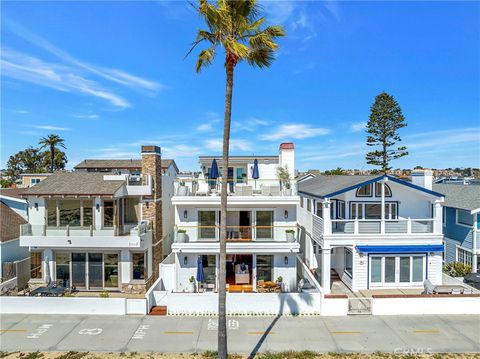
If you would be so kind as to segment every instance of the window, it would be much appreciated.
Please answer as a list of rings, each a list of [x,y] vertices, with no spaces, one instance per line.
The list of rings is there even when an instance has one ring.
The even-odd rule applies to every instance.
[[[461,248],[457,247],[457,262],[459,262],[468,265],[472,267],[473,262],[472,259],[472,252],[466,250]]]
[[[351,219],[381,219],[381,203],[377,202],[371,202],[367,203],[351,203]],[[390,203],[385,203],[385,219],[398,219],[398,206],[397,202],[392,202]]]
[[[343,201],[337,201],[337,218],[341,219],[345,219],[345,202]]]
[[[344,248],[344,256],[345,268],[345,272],[348,276],[353,277],[353,269],[352,271],[353,265],[353,255],[351,250],[347,248]]]
[[[47,200],[47,226],[57,226],[57,215],[56,211],[57,205],[57,200]]]
[[[373,185],[369,184],[367,185],[366,185],[357,189],[356,196],[359,197],[371,197],[372,195],[372,186]]]
[[[103,204],[103,226],[106,227],[113,227],[114,217],[114,205],[113,201],[104,201]]]
[[[83,209],[83,221],[82,226],[84,227],[88,227],[93,224],[93,204],[92,200],[84,200],[82,201]]]
[[[112,288],[118,288],[118,278],[119,280],[118,273],[118,254],[112,254],[104,254],[104,286]]]
[[[397,286],[407,285],[413,283],[418,284],[422,283],[425,278],[425,255],[416,255],[412,256],[406,255],[400,256],[372,256],[370,259],[370,282],[374,287],[383,284]]]
[[[146,272],[145,267],[145,253],[132,253],[132,260],[133,274],[132,279],[135,280],[144,280],[146,276],[145,273]]]
[[[304,208],[304,197],[300,196],[300,207],[303,208]]]
[[[256,239],[273,239],[273,211],[256,211]]]
[[[364,214],[363,208],[364,208],[362,204],[360,203],[352,203],[351,206],[351,219],[363,219],[363,212]]]
[[[237,183],[245,183],[246,177],[246,175],[245,168],[236,168],[236,179]]]
[[[375,196],[377,197],[381,197],[381,190],[382,192],[381,186],[382,188],[381,183],[377,182],[375,184]],[[390,187],[386,184],[385,185],[385,197],[391,197],[392,195]]]
[[[323,218],[323,204],[321,203],[317,203],[316,206],[317,206],[316,210],[316,214],[318,217]]]
[[[67,225],[71,227],[88,227],[93,224],[93,200],[58,200],[52,199],[47,201],[46,205],[47,211],[46,215],[47,219],[47,226],[52,227],[66,227]],[[58,206],[58,212],[59,216],[57,219],[57,204]],[[83,210],[83,216],[81,215]]]
[[[456,211],[457,223],[458,224],[471,227],[472,225],[473,227],[473,217],[469,212],[465,210],[461,210],[457,209]]]
[[[34,185],[39,183],[40,181],[40,179],[38,178],[32,178],[31,180],[31,184]]]
[[[209,287],[213,287],[214,288],[216,284],[216,256],[214,255],[203,255],[202,258],[202,262],[204,274],[205,281],[204,281]]]
[[[31,278],[34,279],[42,279],[42,252],[31,252],[30,257],[31,263],[30,261],[30,266]]]
[[[257,272],[257,284],[259,280],[267,281],[273,281],[272,274],[273,260],[273,256],[269,255],[257,255],[256,258],[257,264],[256,262]]]
[[[381,217],[381,204],[379,203],[367,203],[369,204],[365,204],[365,218],[368,219],[380,219]]]
[[[311,201],[312,203],[311,199],[308,198],[306,199],[307,203],[307,211],[310,212],[311,212]]]
[[[62,227],[70,226],[75,227],[80,227],[80,221],[81,217],[80,212],[80,200],[59,200],[58,203],[59,203],[60,225]]]
[[[215,211],[199,211],[198,214],[199,236],[200,239],[216,239],[216,215]]]
[[[56,269],[56,273],[57,285],[64,287],[69,287],[70,283],[70,253],[55,253]]]

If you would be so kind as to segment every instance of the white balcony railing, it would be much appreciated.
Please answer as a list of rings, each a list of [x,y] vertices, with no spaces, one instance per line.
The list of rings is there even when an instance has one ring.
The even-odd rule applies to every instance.
[[[339,219],[331,220],[332,234],[383,234],[423,234],[434,233],[434,223],[435,219],[415,219],[407,218],[408,219],[381,220],[377,219],[367,220],[369,219],[361,220]]]
[[[297,226],[227,226],[227,242],[297,242],[298,238]],[[219,242],[220,226],[176,226],[175,231],[174,242],[178,243],[193,242]]]

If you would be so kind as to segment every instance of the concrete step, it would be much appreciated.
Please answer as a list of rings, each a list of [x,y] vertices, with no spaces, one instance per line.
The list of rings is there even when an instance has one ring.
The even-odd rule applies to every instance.
[[[149,315],[155,315],[166,316],[167,314],[167,306],[153,306],[150,311]]]

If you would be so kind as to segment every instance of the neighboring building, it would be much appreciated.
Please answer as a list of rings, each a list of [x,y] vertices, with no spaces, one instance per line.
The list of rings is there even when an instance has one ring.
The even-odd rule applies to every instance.
[[[459,262],[470,265],[473,271],[480,272],[480,186],[476,185],[448,184],[433,184],[434,190],[445,194],[445,199],[443,219],[443,227],[445,246],[445,254],[444,259],[446,263]]]
[[[144,292],[158,276],[158,265],[163,258],[162,247],[163,232],[162,211],[162,165],[160,148],[156,146],[142,146],[141,166],[132,171],[127,171],[119,173],[103,170],[106,166],[96,169],[95,165],[86,170],[79,169],[73,172],[57,172],[22,194],[28,201],[29,223],[22,226],[20,241],[21,246],[28,247],[31,253],[32,283],[45,281],[48,276],[59,285],[75,287],[80,290],[120,290],[124,292]],[[90,160],[81,163],[94,161]]]
[[[21,216],[25,219],[28,219],[28,208],[27,203],[25,199],[21,197],[22,192],[26,190],[22,188],[0,188],[0,202],[6,205],[11,209]]]
[[[39,183],[47,178],[52,174],[50,173],[25,173],[20,175],[20,183],[17,187],[24,188],[28,188],[33,186]]]
[[[227,227],[227,284],[229,292],[262,292],[266,282],[276,282],[280,276],[283,280],[283,291],[297,292],[297,256],[300,246],[297,240],[297,209],[298,197],[292,180],[292,190],[287,190],[277,177],[277,168],[281,166],[289,169],[292,178],[295,168],[293,143],[280,145],[279,156],[229,156],[229,169]],[[209,177],[213,159],[217,161],[220,174],[222,170],[222,157],[208,156],[200,156],[201,173],[197,179],[198,185],[193,191],[182,192],[178,190],[172,200],[175,207],[175,223],[176,233],[171,255],[162,263],[161,268],[173,268],[172,281],[167,273],[161,274],[163,282],[163,290],[173,292],[187,292],[191,290],[190,277],[198,278],[198,267],[202,267],[205,278],[196,284],[202,292],[215,292],[218,288],[220,208],[220,179],[216,180]]]
[[[305,229],[304,248],[307,264],[320,280],[325,292],[329,293],[331,289],[331,275],[337,274],[352,291],[380,288],[402,288],[423,287],[423,283],[427,278],[434,284],[442,284],[442,210],[443,194],[432,190],[432,171],[414,171],[412,184],[390,176],[381,175],[359,176],[318,176],[298,182],[298,192],[300,197],[299,220],[301,226]]]
[[[17,261],[28,257],[29,253],[28,248],[20,247],[19,243],[20,225],[27,223],[26,219],[21,216],[14,210],[9,207],[4,201],[3,194],[3,189],[2,191],[2,196],[0,204],[0,282],[2,282],[5,275],[3,272],[4,263]]]

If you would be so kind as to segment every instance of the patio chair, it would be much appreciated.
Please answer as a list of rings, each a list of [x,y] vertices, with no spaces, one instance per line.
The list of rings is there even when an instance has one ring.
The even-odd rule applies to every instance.
[[[196,192],[196,195],[208,195],[209,191],[209,188],[208,183],[204,182],[200,182],[198,186],[198,188]]]
[[[251,186],[244,186],[242,190],[242,195],[245,196],[253,196],[253,187]]]

